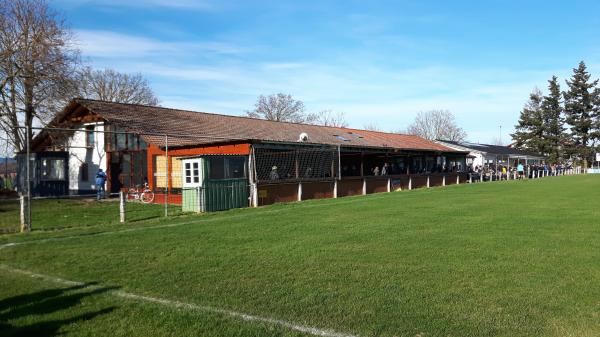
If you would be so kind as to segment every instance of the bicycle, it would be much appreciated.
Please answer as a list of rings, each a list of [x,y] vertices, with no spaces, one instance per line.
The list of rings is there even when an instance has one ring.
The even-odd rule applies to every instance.
[[[141,201],[141,202],[146,204],[151,203],[154,199],[154,193],[149,187],[147,183],[145,183],[142,190],[139,185],[134,188],[134,187],[130,188],[127,193],[127,201]]]

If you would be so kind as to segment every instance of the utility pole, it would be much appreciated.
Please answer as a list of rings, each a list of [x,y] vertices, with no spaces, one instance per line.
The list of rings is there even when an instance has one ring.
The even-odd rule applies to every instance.
[[[500,145],[503,145],[502,140],[502,127],[500,124],[499,129],[499,141]]]

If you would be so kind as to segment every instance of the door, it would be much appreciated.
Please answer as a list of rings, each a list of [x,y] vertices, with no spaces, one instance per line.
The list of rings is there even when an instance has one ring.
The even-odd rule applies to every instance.
[[[117,193],[121,190],[122,184],[119,178],[120,178],[121,172],[120,157],[118,151],[110,154],[110,192],[113,193]]]
[[[201,164],[202,159],[198,158],[193,159],[183,159],[181,167],[181,176],[183,177],[182,186],[182,212],[204,212],[204,204],[203,195],[201,188],[203,181],[202,167]]]

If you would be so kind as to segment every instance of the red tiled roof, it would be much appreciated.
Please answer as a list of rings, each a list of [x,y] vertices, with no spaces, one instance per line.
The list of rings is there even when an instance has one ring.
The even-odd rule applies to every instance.
[[[285,142],[297,142],[300,134],[305,132],[310,137],[306,143],[354,147],[387,148],[407,150],[426,150],[444,152],[461,152],[417,136],[355,129],[272,121],[252,118],[182,110],[159,107],[117,103],[76,98],[64,112],[73,111],[77,106],[82,106],[92,113],[98,115],[110,123],[142,135],[150,143],[160,146],[164,145],[164,134],[168,134],[169,146],[187,146],[238,141]]]

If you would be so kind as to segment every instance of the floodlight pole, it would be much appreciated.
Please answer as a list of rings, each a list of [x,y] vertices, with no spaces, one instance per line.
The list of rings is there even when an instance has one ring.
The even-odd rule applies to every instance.
[[[29,232],[31,229],[31,182],[30,175],[31,177],[30,166],[30,151],[31,153],[30,144],[30,127],[28,124],[26,127],[26,173],[27,195],[26,205],[27,209],[26,211],[27,213],[27,218],[23,225],[22,231]]]

